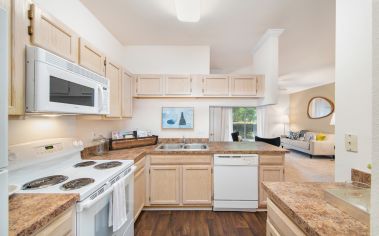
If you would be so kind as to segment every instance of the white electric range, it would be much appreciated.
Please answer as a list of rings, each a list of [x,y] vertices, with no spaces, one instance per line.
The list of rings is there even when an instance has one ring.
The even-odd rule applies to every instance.
[[[83,149],[83,145],[81,141],[67,138],[38,141],[11,146],[9,148],[9,184],[19,185],[20,189],[15,193],[76,193],[80,195],[80,198],[76,205],[76,230],[78,236],[103,236],[112,235],[132,236],[134,233],[133,206],[134,172],[135,168],[132,160],[82,160],[80,153]],[[113,233],[113,228],[109,223],[109,207],[114,183],[121,180],[125,180],[125,194],[126,200],[127,220],[121,228]]]

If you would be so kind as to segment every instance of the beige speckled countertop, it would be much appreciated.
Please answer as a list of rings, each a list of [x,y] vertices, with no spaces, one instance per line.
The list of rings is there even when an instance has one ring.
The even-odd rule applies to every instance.
[[[158,145],[143,147],[128,149],[117,150],[111,151],[101,156],[96,156],[86,155],[83,159],[111,159],[115,160],[120,159],[129,160],[133,160],[136,162],[146,155],[160,155],[175,154],[184,155],[203,154],[207,154],[211,155],[216,154],[264,154],[268,155],[277,154],[284,154],[288,150],[281,148],[261,142],[209,142],[209,149],[204,151],[166,151],[154,150]]]
[[[282,182],[275,182],[271,183],[265,182],[263,186],[269,197],[292,221],[308,235],[315,236],[323,235],[327,236],[346,235],[369,235],[369,225],[364,224],[335,207],[327,203],[324,199],[324,189],[352,187],[343,183],[304,183]]]
[[[79,197],[77,194],[15,194],[9,198],[9,236],[16,236],[30,235],[34,234],[42,229],[52,222],[56,217],[75,204]]]

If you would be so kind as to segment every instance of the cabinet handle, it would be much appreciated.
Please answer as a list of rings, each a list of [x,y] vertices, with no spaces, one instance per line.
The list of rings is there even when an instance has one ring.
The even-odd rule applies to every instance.
[[[31,35],[29,36],[33,35],[33,27],[32,26],[28,26],[28,35]]]

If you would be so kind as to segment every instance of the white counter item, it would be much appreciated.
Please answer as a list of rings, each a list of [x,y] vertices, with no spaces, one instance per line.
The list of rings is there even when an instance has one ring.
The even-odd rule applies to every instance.
[[[258,207],[258,166],[259,160],[258,155],[252,154],[218,154],[214,156],[214,211],[255,211]]]

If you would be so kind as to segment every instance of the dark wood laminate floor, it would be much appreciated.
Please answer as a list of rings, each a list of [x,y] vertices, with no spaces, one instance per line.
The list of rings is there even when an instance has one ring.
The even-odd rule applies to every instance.
[[[262,236],[266,235],[266,220],[267,216],[266,212],[246,213],[248,212],[224,212],[202,211],[143,211],[135,223],[135,235],[138,236],[216,236]]]

